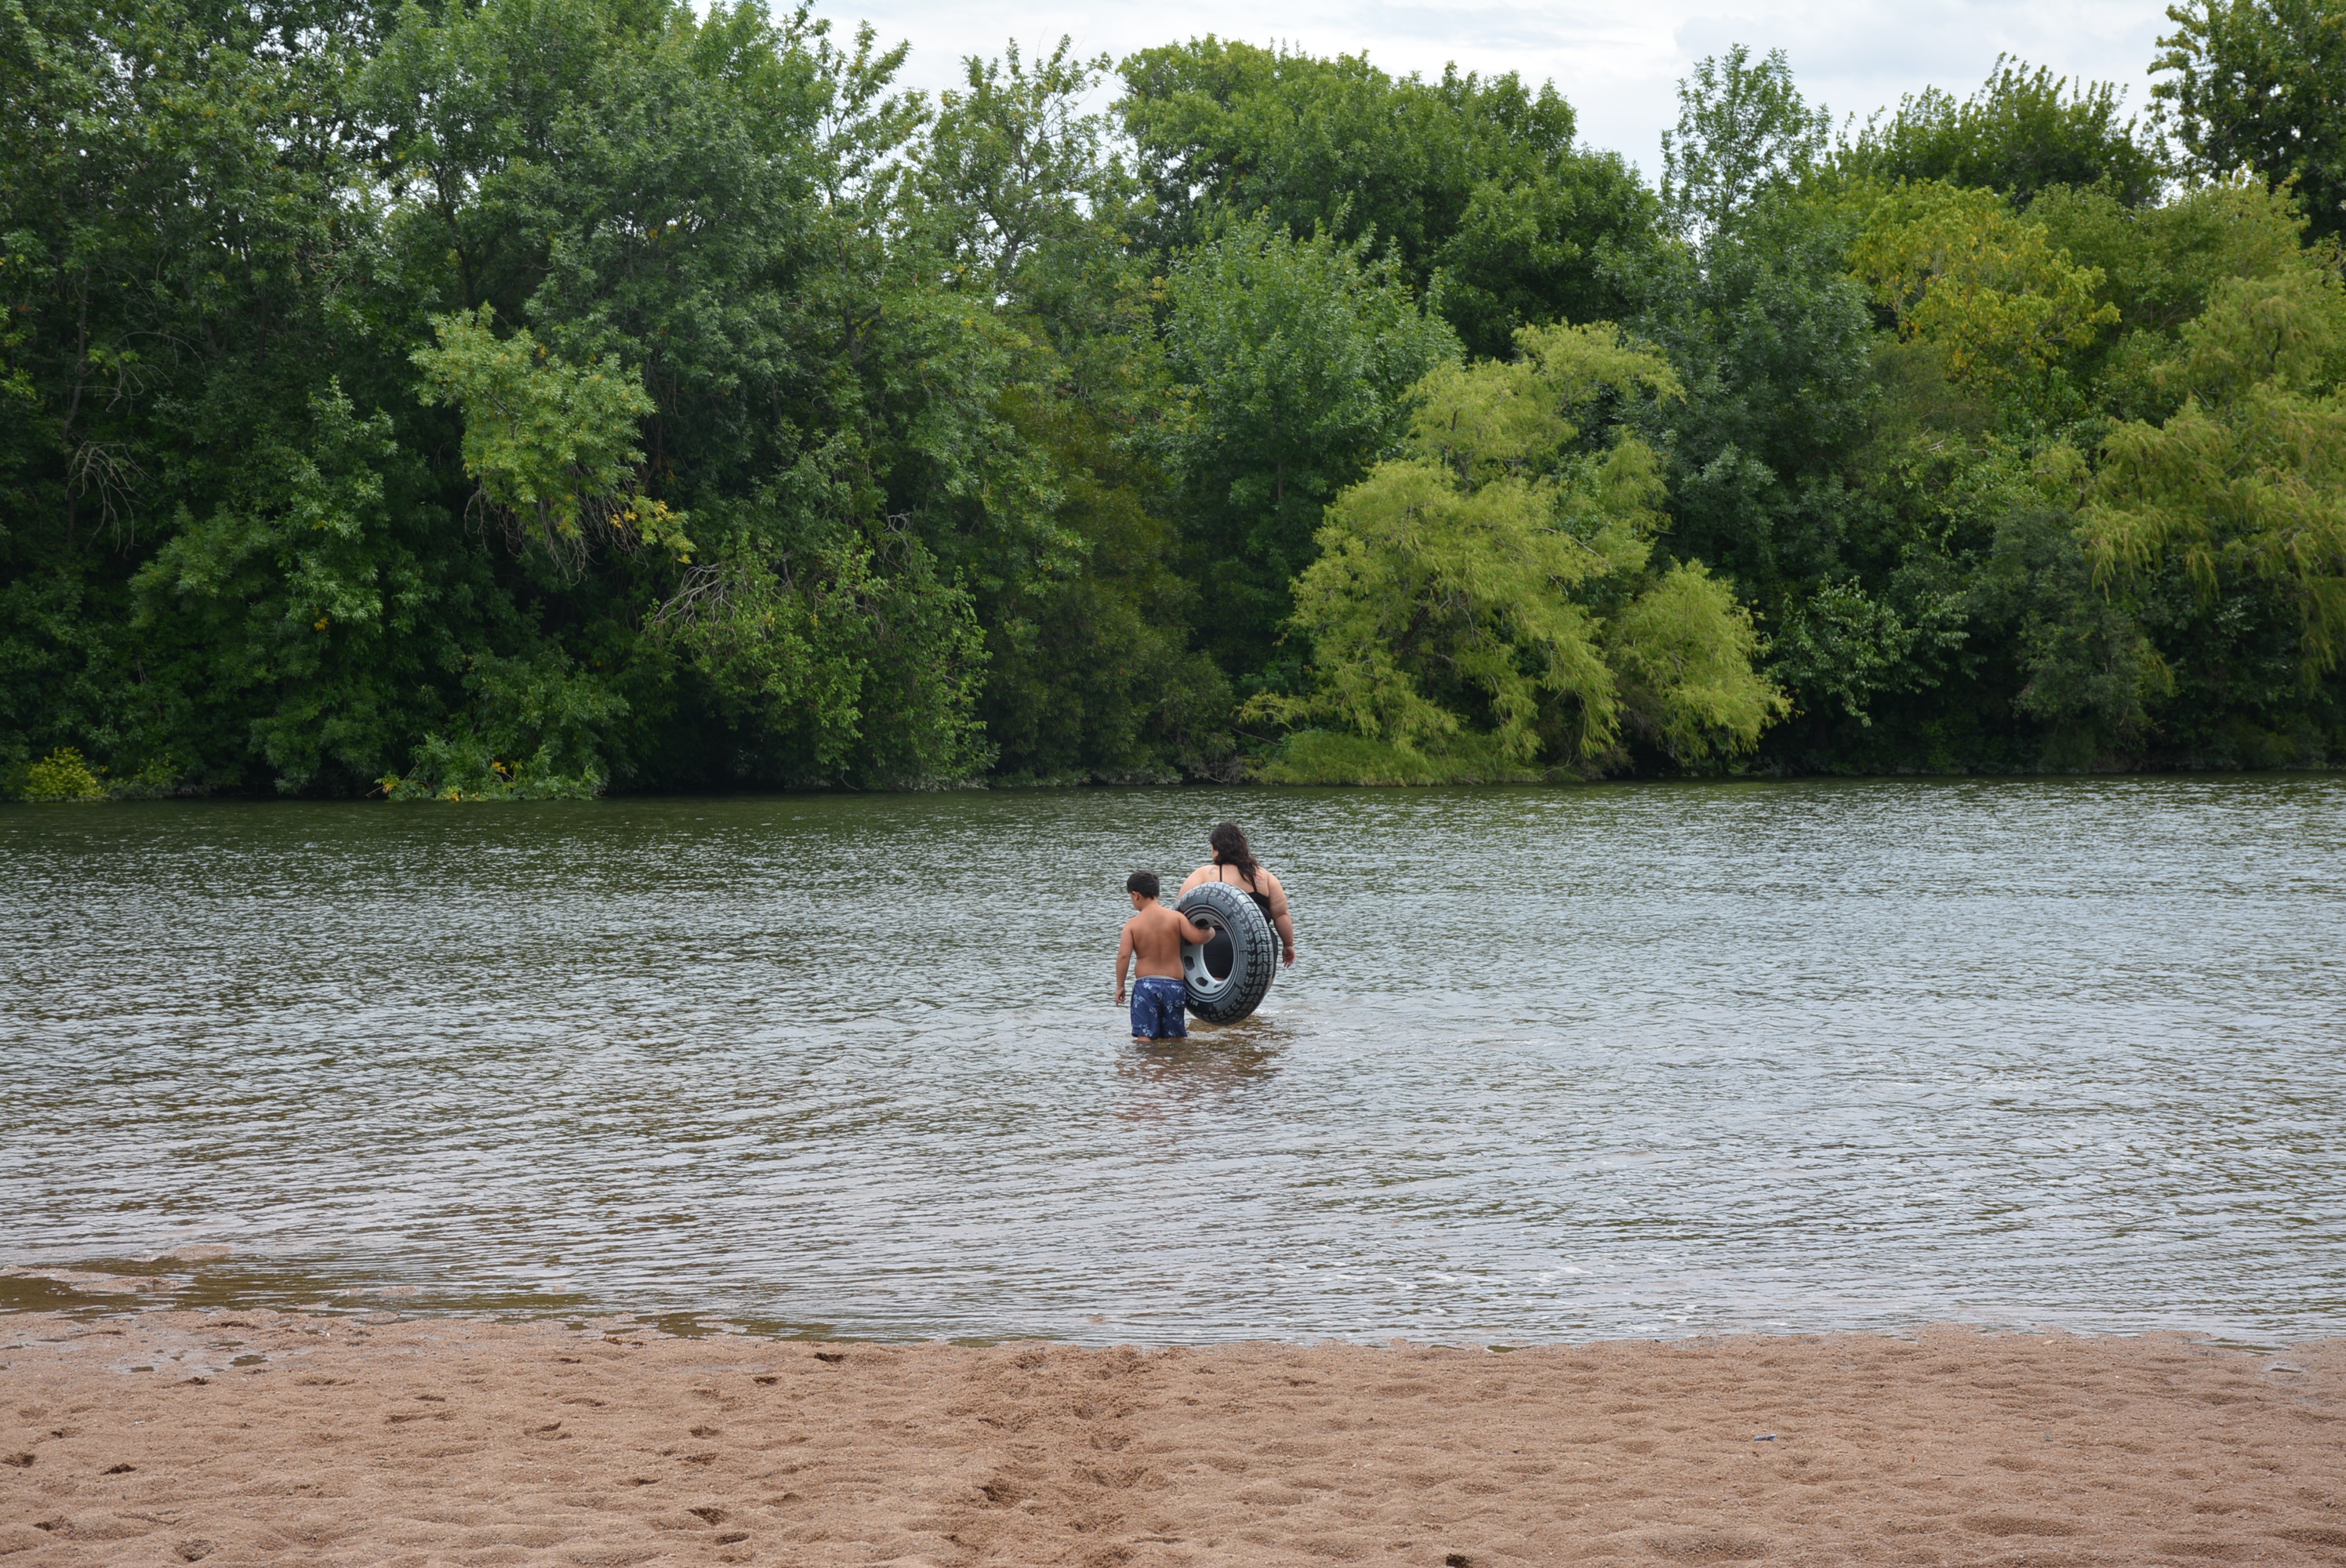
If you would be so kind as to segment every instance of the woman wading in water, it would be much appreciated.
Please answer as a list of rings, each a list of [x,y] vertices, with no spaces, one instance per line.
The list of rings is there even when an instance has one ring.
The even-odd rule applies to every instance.
[[[1252,858],[1247,837],[1236,822],[1221,821],[1209,835],[1214,860],[1192,871],[1178,890],[1182,894],[1206,881],[1227,881],[1241,887],[1264,912],[1281,941],[1283,964],[1292,965],[1296,953],[1293,925],[1289,902],[1280,880]],[[1217,940],[1227,942],[1229,938],[1217,936]]]

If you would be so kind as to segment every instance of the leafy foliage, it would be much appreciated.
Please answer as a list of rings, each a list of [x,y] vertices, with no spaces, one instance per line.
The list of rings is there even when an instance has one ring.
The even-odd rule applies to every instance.
[[[934,100],[895,85],[909,46],[746,4],[545,0],[385,6],[332,0],[6,0],[0,12],[0,781],[11,794],[258,792],[509,799],[639,789],[1207,779],[1524,779],[1604,771],[2325,765],[2346,754],[2336,3],[2223,0],[2175,9],[2156,102],[2190,158],[2172,170],[2111,88],[2006,62],[1966,99],[1924,91],[1835,148],[1783,56],[1733,47],[1689,75],[1658,185],[1577,140],[1571,107],[1513,76],[1392,76],[1365,60],[1192,38],[1112,63],[1056,47],[971,59]]]
[[[481,482],[481,496],[515,519],[535,544],[552,553],[579,544],[589,531],[670,546],[681,560],[692,554],[679,518],[658,501],[641,498],[634,472],[644,454],[632,442],[635,421],[655,410],[655,401],[607,355],[592,367],[573,367],[538,343],[525,328],[501,341],[492,331],[493,307],[484,302],[476,317],[457,313],[434,320],[438,344],[410,356],[426,376],[424,399],[461,409],[464,432],[460,448],[466,473]]]
[[[1322,232],[1300,242],[1260,220],[1245,220],[1194,249],[1169,277],[1167,340],[1171,372],[1190,393],[1191,417],[1168,426],[1164,438],[1167,466],[1180,478],[1188,507],[1191,575],[1204,590],[1205,646],[1244,692],[1282,686],[1292,679],[1292,655],[1282,671],[1277,640],[1290,607],[1290,583],[1315,556],[1321,515],[1334,494],[1395,443],[1408,425],[1412,390],[1431,367],[1458,353],[1448,327],[1425,313],[1389,261],[1371,259],[1364,241],[1343,243]]]
[[[1321,556],[1298,579],[1296,625],[1313,639],[1315,687],[1308,697],[1259,697],[1255,710],[1289,722],[1325,718],[1405,753],[1443,750],[1475,718],[1499,759],[1521,765],[1545,750],[1576,763],[1612,749],[1628,722],[1683,762],[1751,746],[1778,700],[1749,666],[1756,644],[1748,616],[1698,565],[1682,565],[1646,581],[1662,492],[1658,456],[1633,434],[1617,429],[1609,440],[1583,433],[1589,411],[1626,400],[1681,395],[1665,361],[1605,328],[1524,329],[1521,361],[1438,370],[1427,376],[1408,446],[1337,499],[1321,535]]]
[[[2117,322],[2117,309],[2096,299],[2104,276],[2054,249],[2043,226],[2019,220],[1993,191],[1937,185],[1905,187],[1879,204],[1850,251],[1853,268],[1869,285],[1874,303],[1893,311],[1902,336],[1929,343],[1942,354],[1949,379],[1976,386],[1990,396],[2042,397],[2048,375],[2067,354],[2090,345],[2097,329]]]
[[[2153,86],[2152,96],[2166,111],[2178,139],[2203,173],[2219,178],[2246,168],[2270,184],[2293,183],[2317,236],[2333,237],[2346,231],[2346,5],[2329,0],[2188,0],[2166,9],[2177,30],[2162,38],[2152,69],[2170,77]]]
[[[1754,65],[1748,47],[1737,44],[1722,56],[1700,59],[1679,87],[1680,111],[1677,128],[1662,137],[1664,169],[1659,190],[1665,209],[1685,232],[1715,235],[1729,230],[1757,202],[1796,188],[1826,151],[1831,120],[1824,107],[1810,108],[1797,88],[1784,51],[1776,49]]]
[[[2131,579],[2172,560],[2205,602],[2239,589],[2244,579],[2277,588],[2301,630],[2301,673],[2309,686],[2336,667],[2346,650],[2346,294],[2334,275],[2300,272],[2219,285],[2207,312],[2184,331],[2181,355],[2161,367],[2162,377],[2185,392],[2184,407],[2157,428],[2137,421],[2120,425],[2106,437],[2080,527],[2099,571]]]
[[[76,748],[61,748],[23,769],[17,792],[22,799],[42,802],[83,801],[104,799],[106,791],[101,780]]]
[[[1637,333],[1664,350],[1688,394],[1685,402],[1656,410],[1647,423],[1648,439],[1668,454],[1672,551],[1704,560],[1748,585],[1831,576],[1851,520],[1848,491],[1877,396],[1874,321],[1862,287],[1848,271],[1849,222],[1835,209],[1817,202],[1778,197],[1760,203],[1729,229],[1713,231],[1647,277],[1647,300],[1633,321]]]
[[[1391,256],[1412,286],[1428,294],[1473,352],[1504,355],[1516,325],[1617,315],[1623,300],[1612,269],[1653,249],[1654,200],[1618,156],[1575,147],[1575,113],[1550,86],[1533,93],[1512,73],[1489,79],[1448,70],[1438,82],[1391,77],[1358,56],[1328,60],[1209,37],[1138,53],[1121,66],[1128,91],[1118,104],[1156,211],[1158,242],[1171,250],[1209,239],[1230,218],[1260,218],[1300,241],[1322,232]]]
[[[1848,176],[1878,182],[1924,181],[1995,191],[2024,209],[2041,193],[2055,188],[2097,188],[2126,208],[2140,207],[2156,198],[2166,171],[2158,139],[2132,118],[2120,120],[2122,93],[2108,83],[2071,84],[2041,66],[2032,72],[2022,63],[2000,56],[1984,84],[1962,101],[1935,87],[1902,98],[1894,116],[1875,116],[1838,154],[1837,162]]]

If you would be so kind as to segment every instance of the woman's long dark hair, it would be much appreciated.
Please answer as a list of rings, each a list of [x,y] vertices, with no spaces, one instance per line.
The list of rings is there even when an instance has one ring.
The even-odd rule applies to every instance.
[[[1258,863],[1252,857],[1246,835],[1238,824],[1227,820],[1218,824],[1211,830],[1209,838],[1216,865],[1228,865],[1238,870],[1250,887],[1254,884]]]

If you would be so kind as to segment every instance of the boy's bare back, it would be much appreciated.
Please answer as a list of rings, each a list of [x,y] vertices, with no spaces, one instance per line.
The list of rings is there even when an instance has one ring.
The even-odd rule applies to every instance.
[[[1136,912],[1124,927],[1117,957],[1117,996],[1122,1000],[1128,964],[1136,977],[1182,978],[1181,945],[1185,942],[1202,943],[1212,934],[1172,910],[1151,900],[1144,903],[1141,895],[1134,893]]]
[[[1126,930],[1134,954],[1136,976],[1157,975],[1179,979],[1183,973],[1180,951],[1183,942],[1202,942],[1211,935],[1170,909],[1159,904],[1140,911],[1127,923]]]

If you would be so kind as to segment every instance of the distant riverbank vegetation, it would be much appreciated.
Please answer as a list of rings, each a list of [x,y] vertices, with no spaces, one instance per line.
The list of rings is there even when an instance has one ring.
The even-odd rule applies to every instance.
[[[635,0],[9,0],[0,39],[0,785],[31,799],[223,791],[465,799],[678,789],[1198,779],[1392,783],[1676,774],[2334,766],[2346,758],[2346,0],[2188,0],[2170,10],[2149,104],[2006,61],[1984,83],[1838,122],[1804,98],[1784,56],[1735,48],[1689,74],[1657,178],[1580,140],[1565,100],[1513,76],[1393,77],[1370,64],[1194,38],[1115,61],[1007,50],[932,97],[896,87],[906,50],[798,13]]]

